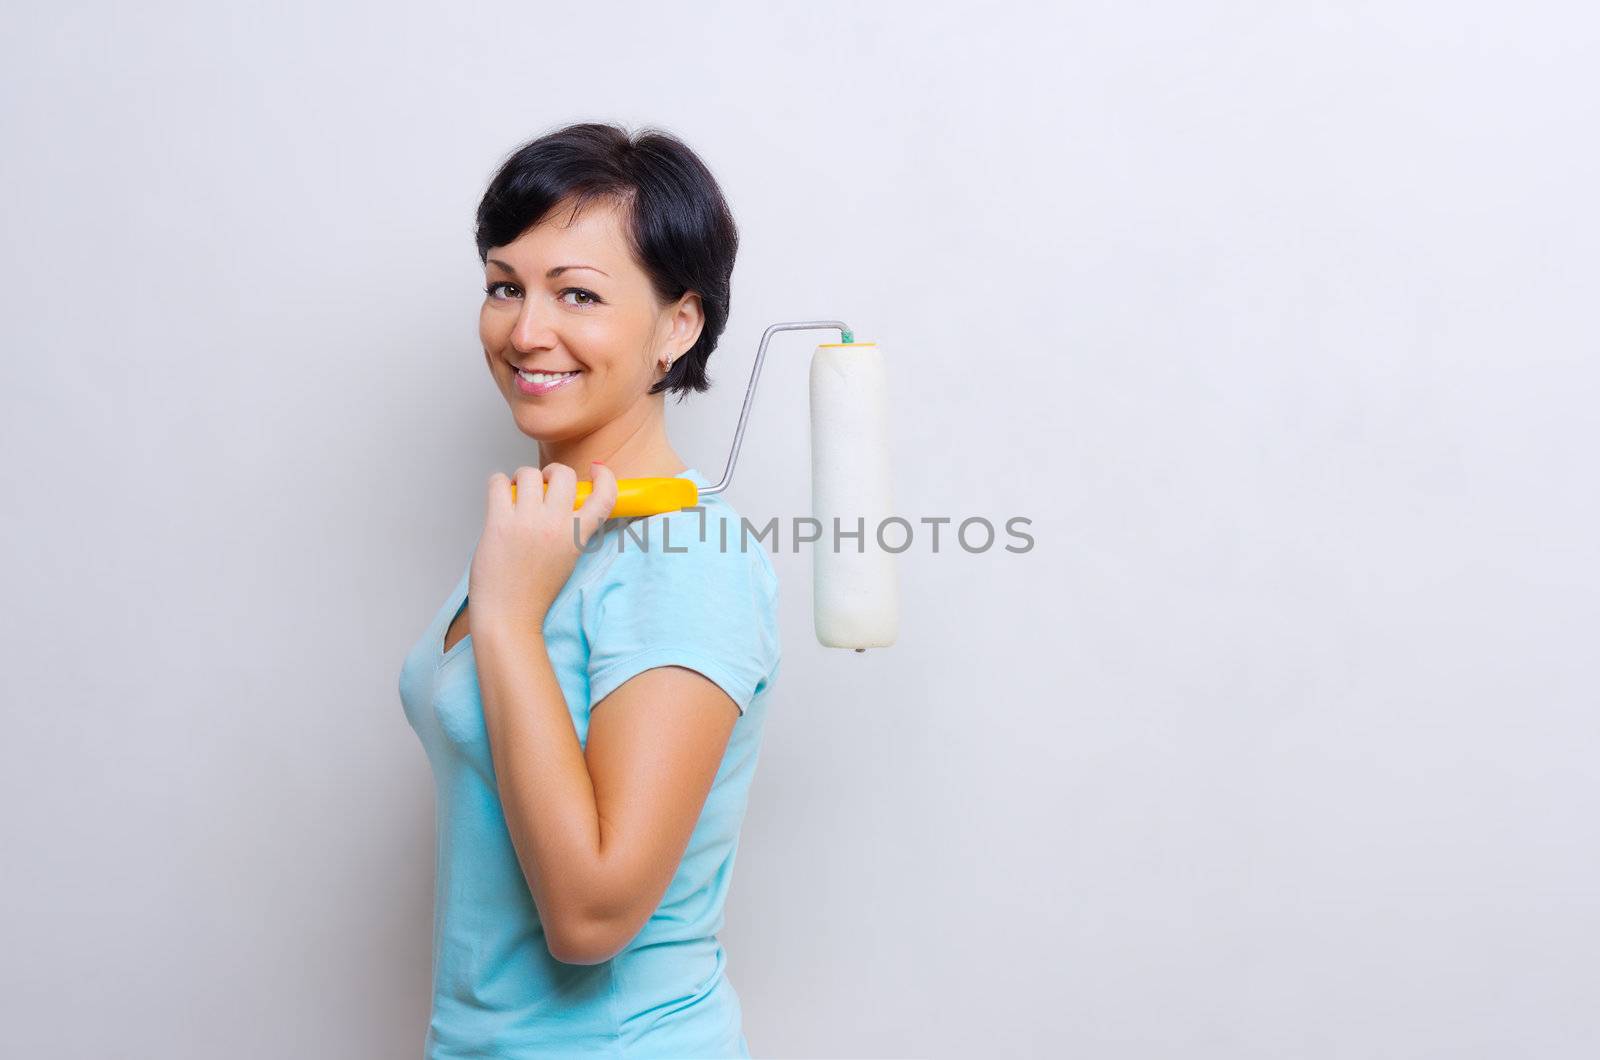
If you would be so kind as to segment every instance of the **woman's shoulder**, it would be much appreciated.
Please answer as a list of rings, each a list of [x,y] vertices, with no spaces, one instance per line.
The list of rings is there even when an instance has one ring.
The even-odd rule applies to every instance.
[[[593,557],[597,568],[579,593],[579,612],[592,640],[608,642],[608,652],[639,652],[648,644],[681,648],[691,643],[700,659],[720,659],[748,675],[766,674],[779,652],[777,577],[761,543],[739,539],[740,519],[732,507],[712,496],[695,507],[650,516],[620,519],[604,529],[603,554]]]
[[[701,494],[693,506],[648,516],[616,518],[605,523],[605,546],[619,559],[632,555],[623,567],[660,567],[675,561],[677,566],[706,565],[724,568],[747,568],[762,577],[776,577],[766,556],[764,540],[773,540],[773,533],[750,525],[722,494]],[[693,467],[678,475],[695,482],[702,489],[709,485],[707,478]]]
[[[717,497],[707,497],[692,507],[649,516],[622,519],[608,534],[604,546],[612,555],[606,565],[612,576],[665,577],[675,575],[746,577],[765,582],[776,577],[757,528],[750,527],[729,504]]]

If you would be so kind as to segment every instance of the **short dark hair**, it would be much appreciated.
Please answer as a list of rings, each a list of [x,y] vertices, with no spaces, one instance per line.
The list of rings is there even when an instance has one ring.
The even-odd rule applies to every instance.
[[[614,200],[625,212],[630,249],[663,306],[693,289],[701,298],[704,326],[694,346],[675,358],[666,376],[651,387],[650,392],[704,392],[711,384],[705,366],[726,325],[731,303],[731,277],[738,246],[737,226],[717,182],[701,159],[675,135],[648,127],[631,136],[623,127],[600,123],[577,123],[539,137],[514,150],[493,176],[477,208],[476,238],[480,261],[485,263],[490,248],[510,243],[569,198],[575,213],[592,200]]]

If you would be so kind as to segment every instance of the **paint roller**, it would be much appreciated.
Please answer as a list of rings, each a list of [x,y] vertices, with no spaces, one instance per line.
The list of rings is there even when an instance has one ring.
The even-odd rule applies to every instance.
[[[722,493],[731,482],[769,340],[777,331],[838,330],[843,341],[816,346],[810,363],[810,421],[813,518],[819,523],[820,536],[813,549],[814,626],[821,645],[857,650],[893,645],[898,631],[898,587],[894,555],[880,547],[877,529],[893,513],[887,425],[887,373],[882,351],[876,343],[855,341],[851,329],[839,320],[774,323],[762,335],[724,474],[717,483],[702,490],[692,480],[676,477],[618,479],[618,498],[611,517],[640,517],[693,507],[701,496]],[[591,482],[579,481],[574,504],[580,507],[592,490]]]

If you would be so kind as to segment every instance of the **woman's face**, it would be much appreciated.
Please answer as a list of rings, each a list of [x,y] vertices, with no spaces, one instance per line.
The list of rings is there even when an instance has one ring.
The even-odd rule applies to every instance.
[[[646,393],[666,373],[659,363],[670,354],[674,360],[696,342],[703,322],[699,296],[692,291],[668,306],[661,306],[648,279],[627,250],[622,209],[608,201],[594,201],[573,221],[569,204],[560,204],[513,242],[487,251],[486,296],[480,314],[480,336],[489,368],[523,433],[544,443],[582,437],[626,415],[641,403],[661,400]],[[518,368],[542,374],[530,380],[519,376]]]

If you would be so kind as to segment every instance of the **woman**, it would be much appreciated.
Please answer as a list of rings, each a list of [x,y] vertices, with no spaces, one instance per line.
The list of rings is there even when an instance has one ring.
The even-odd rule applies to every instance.
[[[404,663],[399,686],[407,717],[426,749],[436,782],[438,823],[430,1057],[748,1056],[739,1005],[717,937],[765,719],[765,700],[780,663],[776,576],[760,541],[745,545],[741,519],[717,494],[699,507],[643,519],[608,519],[619,478],[677,476],[711,484],[677,456],[665,433],[664,394],[708,389],[706,363],[726,323],[738,233],[716,182],[695,154],[670,135],[580,123],[516,150],[494,177],[477,211],[477,242],[487,281],[479,328],[487,365],[521,432],[537,441],[540,467],[521,468],[489,477],[484,528],[466,571]],[[592,496],[573,513],[578,478],[592,481]]]

